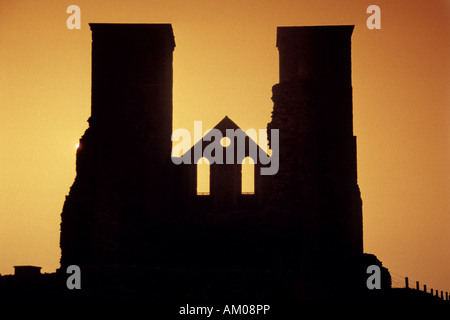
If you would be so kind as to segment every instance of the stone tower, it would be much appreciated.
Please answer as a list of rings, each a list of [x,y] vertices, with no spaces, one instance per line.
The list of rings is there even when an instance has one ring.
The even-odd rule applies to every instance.
[[[103,265],[143,264],[151,262],[152,244],[157,236],[153,231],[172,201],[170,191],[171,161],[172,105],[172,63],[175,44],[171,24],[89,24],[92,31],[92,105],[88,128],[81,139],[77,155],[77,176],[63,207],[60,244],[62,252],[61,267],[71,264],[92,266]]]
[[[314,296],[314,288],[342,287],[349,279],[344,276],[351,261],[363,253],[362,224],[362,203],[357,182],[356,149],[356,138],[353,134],[351,66],[351,37],[354,26],[319,26],[315,27],[277,27],[277,45],[279,52],[280,83],[273,86],[273,96],[274,108],[268,128],[279,129],[280,143],[280,166],[278,174],[273,177],[273,191],[270,203],[270,209],[275,215],[280,224],[284,223],[291,232],[290,242],[298,244],[292,252],[301,272],[299,279],[301,283],[299,287],[309,291],[308,296]],[[327,277],[339,268],[342,275]]]

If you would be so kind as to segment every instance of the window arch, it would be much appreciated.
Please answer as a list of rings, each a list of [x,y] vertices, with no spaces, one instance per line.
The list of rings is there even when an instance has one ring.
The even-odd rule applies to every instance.
[[[203,157],[198,160],[196,168],[197,168],[197,188],[196,186],[197,195],[209,195],[210,193],[210,164],[208,159],[204,157]]]
[[[254,194],[255,192],[255,165],[253,159],[249,157],[245,157],[242,163],[241,189],[242,194]]]

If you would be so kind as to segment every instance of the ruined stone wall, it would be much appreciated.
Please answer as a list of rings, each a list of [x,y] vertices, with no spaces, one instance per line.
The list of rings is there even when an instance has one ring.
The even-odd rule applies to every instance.
[[[172,116],[172,62],[175,43],[171,25],[157,24],[91,24],[92,36],[92,107],[88,130],[81,139],[77,155],[77,176],[64,205],[62,214],[61,235],[62,265],[72,264],[83,265],[147,263],[151,256],[152,246],[157,242],[156,225],[169,209],[172,202],[171,181],[173,165],[170,158],[171,150]]]
[[[263,196],[257,208],[233,208],[219,216],[212,200],[199,206],[189,198],[195,198],[195,172],[190,165],[177,167],[171,160],[172,106],[172,57],[175,44],[171,25],[150,25],[90,24],[93,33],[92,54],[92,110],[88,128],[81,139],[77,155],[77,176],[63,207],[61,229],[61,267],[72,264],[94,267],[102,271],[104,266],[149,266],[162,270],[169,269],[178,274],[189,274],[188,270],[214,270],[221,268],[232,270],[275,270],[277,274],[289,274],[288,285],[298,291],[290,293],[293,297],[317,297],[315,290],[336,289],[326,291],[331,295],[341,292],[358,265],[350,261],[362,253],[362,207],[356,172],[356,139],[353,135],[351,71],[351,42],[352,26],[326,27],[282,27],[278,29],[277,45],[280,53],[280,83],[273,87],[274,110],[268,129],[279,129],[279,171],[275,176],[261,177],[256,186]],[[240,195],[240,166],[235,166],[211,183],[225,191],[232,175],[235,179],[227,193]]]
[[[302,271],[300,277],[304,283],[299,287],[311,289],[315,287],[329,287],[326,282],[335,283],[326,277],[328,268],[349,259],[362,253],[362,204],[357,183],[356,150],[356,139],[353,135],[352,113],[351,58],[351,42],[352,26],[326,26],[322,27],[278,27],[277,44],[280,57],[280,83],[273,86],[273,98],[274,106],[271,123],[268,124],[268,129],[280,129],[280,168],[278,174],[273,177],[272,194],[269,207],[278,223],[286,226],[288,235],[286,242],[279,245],[293,248],[285,256],[292,256]]]

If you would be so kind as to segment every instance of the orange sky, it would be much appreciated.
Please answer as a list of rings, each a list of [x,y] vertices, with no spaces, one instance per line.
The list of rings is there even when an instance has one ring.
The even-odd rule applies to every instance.
[[[60,215],[64,201],[75,176],[75,145],[85,130],[90,112],[91,33],[88,22],[172,23],[176,39],[174,58],[174,128],[183,127],[193,131],[193,120],[203,120],[203,129],[211,127],[227,115],[242,128],[265,128],[272,110],[271,87],[278,82],[278,54],[275,44],[277,26],[306,25],[355,24],[352,42],[354,104],[354,127],[358,140],[358,173],[363,202],[365,252],[376,254],[394,275],[410,276],[410,284],[418,280],[432,288],[450,292],[450,218],[450,120],[449,103],[450,51],[449,47],[450,1],[313,1],[264,0],[252,1],[233,0],[97,1],[0,1],[0,274],[12,273],[14,265],[28,264],[42,266],[44,272],[53,272],[59,265],[59,247]],[[366,9],[371,3],[381,6],[381,30],[368,30]],[[81,9],[81,30],[68,30],[66,7],[76,3]]]

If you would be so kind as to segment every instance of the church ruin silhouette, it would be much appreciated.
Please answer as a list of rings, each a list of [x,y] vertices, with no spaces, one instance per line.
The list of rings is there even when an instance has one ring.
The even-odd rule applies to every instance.
[[[240,164],[211,165],[211,191],[209,196],[196,195],[196,163],[175,165],[171,159],[173,68],[174,35],[170,24],[90,24],[92,32],[92,106],[89,127],[80,140],[76,161],[76,178],[65,201],[61,217],[61,270],[73,264],[92,274],[120,274],[143,269],[150,278],[166,279],[165,284],[156,285],[153,280],[150,290],[165,292],[163,288],[171,282],[171,294],[194,297],[233,297],[324,298],[341,294],[358,295],[365,287],[367,257],[363,254],[362,203],[357,180],[356,138],[353,134],[351,65],[351,37],[354,26],[277,27],[280,81],[273,88],[274,107],[268,129],[279,129],[279,172],[272,176],[261,176],[255,164],[255,191],[253,195],[243,195],[240,188],[241,170]],[[221,130],[239,127],[227,117],[216,126]]]

